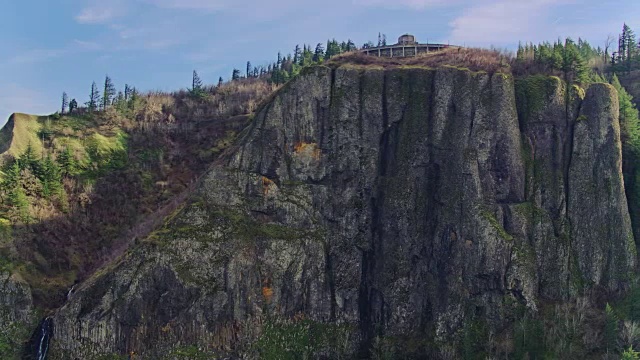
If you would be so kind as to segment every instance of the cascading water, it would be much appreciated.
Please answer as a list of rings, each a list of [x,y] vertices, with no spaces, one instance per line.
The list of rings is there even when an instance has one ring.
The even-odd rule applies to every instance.
[[[38,360],[46,360],[49,348],[49,344],[51,337],[53,333],[53,320],[51,317],[47,317],[42,320],[37,330],[33,335],[30,342],[32,344],[30,345],[31,351],[30,349],[31,356],[26,358]]]

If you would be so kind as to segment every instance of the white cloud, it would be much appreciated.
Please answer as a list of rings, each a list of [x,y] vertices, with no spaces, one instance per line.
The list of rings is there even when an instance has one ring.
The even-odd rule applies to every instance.
[[[89,5],[82,9],[78,15],[76,15],[75,19],[78,23],[85,24],[104,24],[108,23],[114,19],[123,16],[126,12],[127,6],[125,2],[121,0],[105,0],[103,1],[92,1]]]
[[[451,30],[450,39],[452,43],[471,45],[501,45],[510,44],[519,40],[530,41],[553,40],[557,33],[556,25],[560,16],[552,12],[554,7],[567,4],[574,1],[568,0],[502,0],[491,2],[485,2],[465,9],[461,15],[450,22]]]
[[[114,18],[115,16],[114,12],[110,9],[88,8],[84,8],[75,18],[77,22],[85,24],[100,24],[105,23]]]

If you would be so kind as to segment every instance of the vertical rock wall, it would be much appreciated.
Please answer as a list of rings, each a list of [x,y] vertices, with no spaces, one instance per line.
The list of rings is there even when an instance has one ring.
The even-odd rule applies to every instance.
[[[505,326],[515,305],[535,310],[541,301],[567,299],[586,287],[601,287],[613,292],[624,289],[635,266],[635,251],[620,169],[620,144],[615,95],[606,85],[593,85],[585,94],[577,88],[567,89],[559,79],[542,76],[515,81],[508,74],[490,74],[447,67],[436,69],[413,68],[375,69],[346,65],[339,68],[313,67],[288,84],[259,112],[236,146],[212,168],[189,203],[162,228],[117,262],[82,285],[54,318],[53,358],[90,358],[100,354],[136,354],[141,358],[157,359],[186,345],[215,356],[256,354],[256,345],[266,344],[272,324],[284,319],[304,319],[324,333],[338,334],[311,351],[331,357],[365,350],[376,336],[383,335],[420,351],[453,339],[467,321],[480,321],[495,330]]]

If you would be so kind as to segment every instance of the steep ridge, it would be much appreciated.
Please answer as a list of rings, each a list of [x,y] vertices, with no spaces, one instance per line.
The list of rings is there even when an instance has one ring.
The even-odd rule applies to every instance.
[[[169,218],[165,225],[119,259],[79,286],[55,316],[50,359],[95,358],[99,355],[131,354],[144,359],[243,356],[267,358],[283,346],[318,357],[365,356],[382,336],[407,356],[436,356],[445,344],[455,342],[466,324],[477,322],[496,333],[508,327],[519,307],[535,311],[544,301],[564,301],[590,288],[614,294],[627,289],[637,260],[622,178],[617,96],[611,85],[595,84],[586,90],[567,86],[557,78],[541,76],[515,80],[510,74],[477,72],[445,66],[437,69],[406,67],[387,69],[343,65],[337,68],[313,67],[285,86],[261,109],[235,145],[209,171],[186,206]]]
[[[41,127],[41,123],[47,117],[43,116],[41,117],[19,113],[12,114],[8,121],[0,130],[0,154],[3,158],[8,155],[16,157],[23,153],[29,144],[34,147],[37,153],[41,152],[40,140],[37,135],[38,131]]]

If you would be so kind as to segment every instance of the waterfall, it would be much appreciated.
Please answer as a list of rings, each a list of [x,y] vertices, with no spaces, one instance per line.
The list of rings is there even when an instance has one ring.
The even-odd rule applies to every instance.
[[[40,323],[40,325],[36,331],[31,338],[31,355],[30,359],[41,360],[47,360],[47,354],[49,351],[49,342],[53,333],[53,318],[49,316],[43,319]]]
[[[75,288],[75,283],[70,289],[67,294],[66,296],[66,300],[68,301]]]

